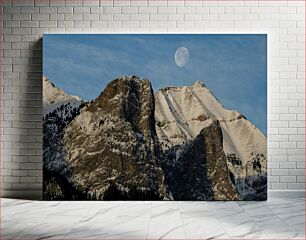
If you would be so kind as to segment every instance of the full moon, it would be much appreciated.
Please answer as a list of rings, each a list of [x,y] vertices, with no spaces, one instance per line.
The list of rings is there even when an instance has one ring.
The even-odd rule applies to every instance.
[[[188,63],[189,59],[189,52],[188,48],[184,47],[181,47],[177,49],[175,53],[175,57],[174,57],[176,65],[179,67],[183,67]]]

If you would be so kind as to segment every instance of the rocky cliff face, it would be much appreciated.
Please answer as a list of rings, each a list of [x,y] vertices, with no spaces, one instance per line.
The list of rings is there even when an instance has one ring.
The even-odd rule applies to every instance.
[[[100,96],[81,110],[79,115],[74,118],[68,126],[64,128],[62,141],[63,149],[61,149],[65,163],[69,166],[65,170],[70,169],[71,174],[69,180],[74,190],[87,199],[108,200],[130,199],[135,200],[160,200],[169,198],[164,181],[164,173],[160,166],[159,149],[155,128],[154,111],[154,97],[150,82],[133,76],[120,78],[111,82],[105,89]]]
[[[71,179],[72,174],[70,166],[65,160],[65,153],[66,155],[65,147],[63,143],[64,130],[70,123],[80,112],[80,110],[87,104],[79,98],[74,96],[70,96],[61,89],[56,87],[50,80],[45,77],[43,79],[43,103],[44,107],[43,126],[43,151],[44,193],[44,198],[49,200],[54,199],[80,199],[81,197],[77,191],[73,187]],[[68,189],[65,191],[62,189]]]
[[[48,80],[44,79],[44,93],[46,100],[43,105],[47,110],[44,116],[44,199],[117,200],[228,200],[264,200],[266,196],[266,140],[259,130],[239,113],[224,108],[202,82],[198,81],[190,87],[165,88],[157,91],[155,99],[150,81],[131,76],[114,79],[97,98],[89,102],[85,102],[76,97],[67,94],[55,86]]]
[[[155,114],[157,134],[160,140],[163,150],[170,156],[176,155],[176,159],[180,154],[184,144],[188,143],[196,138],[203,128],[206,128],[211,121],[219,121],[223,137],[223,150],[226,156],[227,163],[232,181],[239,193],[242,199],[249,200],[261,200],[266,199],[267,185],[267,169],[266,165],[267,153],[266,147],[267,145],[266,138],[256,127],[237,111],[230,110],[225,108],[205,85],[202,81],[196,81],[192,86],[176,87],[169,87],[159,90],[155,96],[155,101],[156,109]]]
[[[235,188],[230,179],[229,172],[226,161],[226,157],[223,150],[223,140],[221,128],[218,121],[211,121],[209,125],[201,130],[199,134],[189,143],[184,148],[179,157],[174,164],[170,183],[171,189],[174,199],[181,200],[239,200],[240,198]]]

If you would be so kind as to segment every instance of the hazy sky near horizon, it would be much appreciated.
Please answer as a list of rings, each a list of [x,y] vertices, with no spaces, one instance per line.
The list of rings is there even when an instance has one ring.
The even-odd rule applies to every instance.
[[[208,87],[225,107],[237,110],[243,114],[266,135],[267,129],[267,36],[262,34],[125,34],[45,34],[43,38],[43,74],[49,78],[54,84],[70,94],[79,96],[83,99],[88,100],[96,98],[110,81],[124,75],[136,75],[142,78],[146,78],[151,81],[154,91],[167,86],[176,86],[191,85],[197,80],[203,80]],[[189,51],[189,59],[184,67],[179,67],[175,62],[174,58],[176,50],[181,47],[186,47]]]

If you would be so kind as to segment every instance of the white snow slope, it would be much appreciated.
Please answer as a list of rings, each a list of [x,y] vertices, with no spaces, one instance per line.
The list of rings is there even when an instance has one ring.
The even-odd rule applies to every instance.
[[[159,90],[156,94],[155,99],[155,114],[157,135],[163,144],[165,150],[173,145],[182,144],[196,137],[203,128],[210,124],[212,120],[219,120],[221,125],[223,136],[223,146],[226,155],[233,153],[242,160],[242,167],[246,166],[248,161],[250,161],[253,153],[257,153],[266,155],[267,151],[267,146],[266,137],[251,122],[247,120],[239,112],[231,110],[225,108],[205,85],[202,81],[196,81],[192,86],[176,87],[170,87]]]
[[[44,117],[47,113],[51,112],[62,105],[67,103],[69,102],[72,107],[76,108],[82,103],[82,99],[81,98],[77,96],[73,96],[66,93],[61,89],[55,86],[48,78],[44,76],[43,79],[43,111]]]

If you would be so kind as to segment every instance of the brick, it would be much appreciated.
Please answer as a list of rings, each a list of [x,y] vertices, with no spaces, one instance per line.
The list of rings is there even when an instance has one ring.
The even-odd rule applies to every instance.
[[[35,183],[36,181],[36,177],[27,176],[25,177],[20,177],[20,181],[23,183]]]
[[[22,35],[31,34],[31,28],[13,28],[11,33],[14,35]]]
[[[3,12],[4,14],[9,13],[21,13],[21,7],[14,7],[8,6],[4,6],[3,8]]]
[[[134,14],[130,15],[130,20],[137,20],[141,21],[145,20],[149,20],[149,14]]]
[[[53,14],[57,13],[57,7],[40,7],[39,10],[40,8],[40,13],[47,14]]]
[[[122,27],[125,28],[135,28],[139,27],[139,22],[137,21],[123,21],[121,24]]]
[[[34,6],[34,0],[14,0],[16,1],[12,1],[12,5],[15,6]]]
[[[234,22],[232,21],[211,21],[210,23],[210,27],[213,28],[230,28],[234,27]]]
[[[90,28],[90,21],[74,21],[74,27],[81,28]]]
[[[86,20],[84,21],[89,20],[99,20],[99,14],[83,14],[83,20]]]
[[[49,14],[32,14],[32,21],[34,22],[36,20],[49,20]]]
[[[255,13],[260,14],[265,13],[269,14],[274,13],[278,13],[278,8],[276,7],[252,7],[251,9],[251,13]]]
[[[31,13],[31,14],[35,13],[39,13],[39,8],[37,7],[22,7],[21,9],[21,13]]]
[[[138,10],[139,13],[157,13],[157,7],[139,7]]]
[[[20,27],[20,21],[4,21],[3,24],[4,28],[9,28]]]
[[[82,14],[65,14],[65,20],[69,20],[67,21],[72,20],[82,20],[83,17]]]
[[[183,13],[187,14],[185,13],[192,14],[196,13],[195,7],[177,7],[177,13]]]
[[[289,168],[296,168],[296,163],[294,162],[280,162],[279,165],[280,163],[279,167],[282,168],[286,168],[284,169]]]
[[[220,6],[244,6],[244,2],[240,1],[242,2],[238,1],[231,1],[223,0],[225,1],[220,1],[218,2]]]
[[[113,17],[115,21],[122,20],[120,21],[125,20],[130,20],[130,15],[126,14],[114,14]]]
[[[58,0],[50,0],[50,6],[65,6],[66,5],[66,1]]]
[[[99,20],[101,21],[105,20],[103,21],[108,20],[113,20],[113,14],[99,14]]]
[[[296,176],[280,176],[280,183],[295,183],[296,181]]]
[[[289,174],[289,170],[287,169],[272,169],[272,175],[283,176],[288,176]]]
[[[243,15],[235,14],[219,14],[219,20],[223,21],[223,20],[227,21],[236,20],[242,20],[244,19]]]
[[[206,7],[197,7],[196,9],[196,13],[203,14],[208,14],[210,10],[210,8]]]
[[[73,7],[58,7],[57,9],[57,13],[60,14],[72,14],[73,12]]]
[[[80,0],[70,0],[65,2],[67,3],[64,5],[69,6],[74,6],[72,7],[77,6],[82,6],[83,5],[82,2],[84,1]]]
[[[83,2],[83,6],[99,6],[100,2],[99,4],[99,0],[92,0],[88,1],[81,1]]]
[[[114,5],[114,1],[113,3],[114,0],[100,0],[100,6],[113,6]]]
[[[140,0],[130,0],[130,6],[136,6],[140,7],[141,6],[147,6],[148,5],[148,1],[146,0],[138,1]]]
[[[298,189],[305,190],[305,183],[288,183],[288,189]]]
[[[107,21],[91,21],[91,27],[94,28],[106,28],[107,26]]]
[[[184,14],[169,14],[168,17],[169,20],[172,21],[180,21],[184,20]]]
[[[296,176],[297,181],[295,182],[300,183],[305,183],[305,176]]]
[[[295,128],[280,128],[279,130],[279,134],[297,134],[297,129]]]
[[[29,175],[28,174],[28,170],[20,170],[14,169],[12,170],[11,171],[11,175],[17,177],[21,177]]]
[[[173,13],[176,13],[176,7],[158,7],[157,11],[159,11],[157,12],[163,14],[167,13],[169,14]]]
[[[158,21],[163,21],[168,20],[168,15],[166,14],[150,14],[150,20],[154,20],[152,21],[158,20],[156,21],[160,20]]]
[[[120,28],[121,26],[121,21],[107,21],[107,28]]]
[[[140,28],[158,28],[158,21],[140,21]]]
[[[50,3],[49,0],[35,0],[34,5],[37,6],[41,7],[42,6],[49,6]]]
[[[305,169],[289,169],[289,175],[292,176],[304,176],[305,174]]]
[[[199,0],[185,0],[185,6],[187,7],[191,6],[200,7],[202,6],[203,1]]]
[[[12,176],[3,176],[3,182],[8,183],[13,183],[20,182],[20,177]]]
[[[186,14],[185,16],[185,20],[188,21],[193,21],[191,20],[200,21],[202,20],[202,14]]]
[[[304,170],[305,166],[305,162],[298,162],[297,161],[296,166],[298,169],[302,169],[303,168]],[[304,180],[305,180],[305,179],[304,178]]]
[[[177,21],[176,23],[178,28],[194,28],[194,22],[192,21]]]
[[[103,9],[103,13],[109,14],[116,13],[121,13],[121,8],[119,7],[104,7]]]
[[[102,15],[103,11],[103,8],[101,7],[91,7],[90,10],[91,13],[101,13]]]
[[[167,1],[157,0],[149,0],[148,2],[148,6],[167,6]]]
[[[287,189],[288,185],[287,183],[273,183],[271,184],[272,188],[273,189],[277,190],[282,189]]]
[[[58,27],[61,28],[72,28],[73,26],[73,21],[58,21],[57,24]]]
[[[73,13],[78,13],[89,14],[91,11],[90,7],[74,7],[73,9]]]
[[[31,20],[31,14],[15,14],[13,15],[12,16],[12,20]]]
[[[121,9],[121,13],[124,14],[131,14],[138,13],[138,8],[136,7],[122,7]]]
[[[57,20],[55,21],[61,20],[65,20],[65,14],[53,14],[51,15],[50,16],[50,20],[52,21]]]

